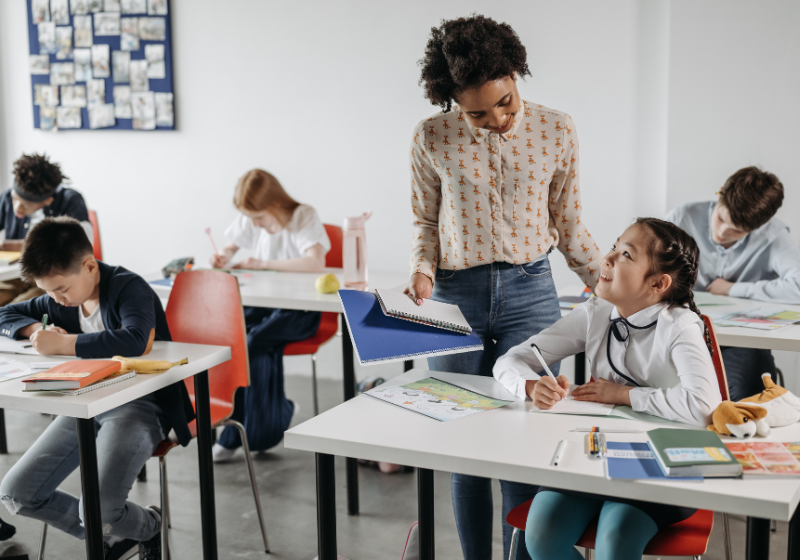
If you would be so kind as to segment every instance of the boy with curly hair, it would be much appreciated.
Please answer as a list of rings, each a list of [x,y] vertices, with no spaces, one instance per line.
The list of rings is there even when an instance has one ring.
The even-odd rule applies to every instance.
[[[93,232],[85,202],[80,193],[62,185],[68,178],[63,174],[59,165],[50,161],[46,154],[35,154],[24,155],[14,162],[14,178],[12,186],[0,195],[0,231],[4,237],[0,246],[5,251],[20,251],[25,237],[32,228],[46,217],[54,217],[65,216],[74,218],[80,222],[89,239],[93,239]],[[44,293],[36,287],[29,285],[21,280],[0,281],[0,306],[30,299]]]

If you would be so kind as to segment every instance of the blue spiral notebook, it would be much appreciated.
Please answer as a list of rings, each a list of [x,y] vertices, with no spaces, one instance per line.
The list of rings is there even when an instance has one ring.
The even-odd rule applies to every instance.
[[[385,315],[374,293],[351,290],[338,290],[348,324],[351,338],[360,364],[367,365],[418,358],[482,350],[484,345],[474,331],[468,335]]]

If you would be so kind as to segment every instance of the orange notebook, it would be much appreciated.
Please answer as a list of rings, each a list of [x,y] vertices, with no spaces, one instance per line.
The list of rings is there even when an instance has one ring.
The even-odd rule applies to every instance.
[[[47,370],[35,374],[22,380],[26,385],[26,391],[79,389],[110,376],[121,369],[121,363],[116,360],[74,360],[65,362]]]

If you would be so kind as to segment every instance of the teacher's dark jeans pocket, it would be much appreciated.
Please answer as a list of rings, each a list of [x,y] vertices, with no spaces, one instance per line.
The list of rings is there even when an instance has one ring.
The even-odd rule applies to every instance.
[[[452,280],[456,276],[457,270],[449,270],[437,269],[435,276],[436,282]]]
[[[534,279],[550,277],[552,274],[549,259],[545,257],[533,262],[520,265],[517,268],[520,274],[524,277]]]

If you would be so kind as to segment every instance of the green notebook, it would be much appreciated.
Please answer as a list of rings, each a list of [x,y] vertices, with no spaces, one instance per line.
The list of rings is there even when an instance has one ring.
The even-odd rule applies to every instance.
[[[717,434],[706,430],[690,430],[667,428],[658,428],[647,432],[650,445],[659,464],[667,477],[737,477],[742,475],[742,468],[737,460],[728,450]]]

